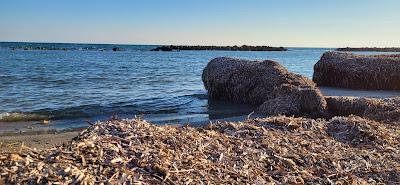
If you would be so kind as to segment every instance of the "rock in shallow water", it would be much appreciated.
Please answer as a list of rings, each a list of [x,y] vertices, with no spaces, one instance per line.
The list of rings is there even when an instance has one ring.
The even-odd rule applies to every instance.
[[[219,99],[232,101],[238,103],[250,104],[259,106],[257,112],[272,115],[282,114],[289,115],[304,115],[317,116],[323,114],[326,107],[326,103],[320,92],[312,81],[305,77],[288,72],[283,66],[276,62],[268,60],[262,61],[253,61],[223,57],[212,59],[203,71],[202,78],[205,87],[208,91],[209,98],[214,99]]]

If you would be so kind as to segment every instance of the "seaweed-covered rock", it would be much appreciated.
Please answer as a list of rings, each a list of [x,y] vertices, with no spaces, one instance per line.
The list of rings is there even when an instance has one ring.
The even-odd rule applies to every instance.
[[[337,52],[326,52],[315,65],[313,79],[319,86],[328,86],[349,88],[358,89],[383,90],[400,90],[400,55],[358,55],[349,53]]]
[[[210,99],[219,99],[259,106],[257,112],[273,115],[279,114],[292,115],[319,115],[324,112],[326,103],[322,95],[313,82],[305,77],[288,72],[283,66],[276,62],[268,60],[262,61],[253,61],[223,57],[212,59],[204,70],[202,77],[204,85],[207,90]]]

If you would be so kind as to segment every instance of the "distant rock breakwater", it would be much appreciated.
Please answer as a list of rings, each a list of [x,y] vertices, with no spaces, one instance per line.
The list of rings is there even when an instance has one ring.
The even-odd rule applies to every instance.
[[[287,49],[283,47],[260,46],[249,46],[245,45],[239,46],[193,46],[179,46],[172,45],[168,46],[160,46],[150,50],[153,51],[170,51],[189,50],[214,50],[233,51],[287,51]]]
[[[91,47],[73,48],[57,47],[53,47],[35,46],[12,46],[8,48],[12,50],[28,50],[26,51],[35,50],[54,51],[60,51],[58,50],[67,51],[106,51],[124,51],[124,49],[122,48],[117,47],[107,48],[99,48]]]

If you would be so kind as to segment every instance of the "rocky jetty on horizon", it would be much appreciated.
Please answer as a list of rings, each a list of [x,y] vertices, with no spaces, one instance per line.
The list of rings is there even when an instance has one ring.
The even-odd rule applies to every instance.
[[[287,49],[283,47],[260,46],[249,46],[245,45],[239,46],[193,46],[180,46],[171,45],[167,46],[160,46],[150,50],[153,51],[170,51],[189,50],[214,50],[233,51],[287,51]]]
[[[31,51],[35,50],[50,51],[78,51],[76,50],[83,51],[125,51],[125,49],[120,47],[115,46],[113,47],[108,46],[103,48],[103,47],[98,48],[96,47],[91,46],[73,47],[57,47],[56,44],[52,45],[49,43],[40,43],[38,44],[30,44],[24,45],[10,46],[6,46],[6,48],[8,48],[11,50],[22,50]]]

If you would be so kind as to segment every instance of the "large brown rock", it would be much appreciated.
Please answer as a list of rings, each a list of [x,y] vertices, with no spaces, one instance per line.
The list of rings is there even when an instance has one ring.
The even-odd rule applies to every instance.
[[[291,115],[309,115],[311,116],[323,114],[326,106],[326,102],[320,92],[312,81],[305,77],[288,72],[285,68],[278,63],[274,61],[267,60],[263,61],[253,61],[223,57],[212,59],[204,70],[202,77],[204,85],[207,90],[210,99],[219,99],[232,101],[238,103],[250,104],[259,106],[256,112],[272,115],[280,114]]]
[[[316,64],[315,63],[314,70],[313,81],[320,86],[327,86],[359,89],[380,90],[400,90],[400,54],[392,55],[358,55],[350,53],[336,52],[326,52]]]

